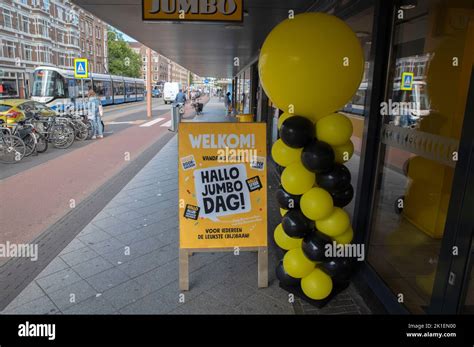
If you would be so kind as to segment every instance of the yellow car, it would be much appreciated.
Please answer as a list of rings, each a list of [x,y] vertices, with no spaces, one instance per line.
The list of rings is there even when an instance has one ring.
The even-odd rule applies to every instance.
[[[24,99],[7,99],[1,100],[0,98],[0,119],[4,121],[8,126],[23,120],[37,115],[41,117],[51,117],[56,115],[55,111],[43,104],[35,101]]]

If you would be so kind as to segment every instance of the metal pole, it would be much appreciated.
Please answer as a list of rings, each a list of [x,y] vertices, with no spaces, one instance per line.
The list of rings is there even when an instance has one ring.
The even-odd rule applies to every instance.
[[[151,88],[152,82],[151,84],[152,68],[152,58],[151,49],[147,47],[147,70],[146,75],[147,105],[147,118],[151,118],[152,116],[152,92]]]
[[[85,79],[81,78],[81,86],[82,94],[81,92],[82,96],[82,115],[85,115],[85,104],[84,87],[84,80]]]

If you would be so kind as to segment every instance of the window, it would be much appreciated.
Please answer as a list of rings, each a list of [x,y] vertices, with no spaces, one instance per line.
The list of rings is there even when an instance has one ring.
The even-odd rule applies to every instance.
[[[4,23],[4,27],[12,29],[13,27],[13,17],[11,11],[9,10],[4,9],[3,11]]]
[[[58,65],[65,66],[66,64],[66,57],[64,53],[59,53],[58,60],[59,58]]]
[[[64,35],[62,31],[58,30],[57,33],[57,42],[60,43],[64,43]]]
[[[26,33],[29,33],[30,31],[30,25],[29,18],[27,16],[23,16],[22,14],[21,19],[21,30]]]
[[[6,58],[14,58],[16,57],[15,50],[15,43],[10,41],[5,41],[5,49],[4,54]]]
[[[49,12],[50,7],[50,3],[49,0],[43,0],[43,8],[44,10]]]
[[[21,0],[21,3],[24,5],[28,5],[28,0]]]
[[[32,46],[28,45],[24,45],[24,60],[30,61],[34,60],[32,58]]]
[[[97,39],[101,39],[100,29],[97,25],[96,27],[96,37]]]
[[[49,31],[48,24],[45,20],[41,19],[37,19],[37,34],[44,37],[49,37]]]
[[[61,20],[62,21],[64,21],[64,12],[63,8],[62,8],[58,6],[56,7],[57,9],[57,18]]]

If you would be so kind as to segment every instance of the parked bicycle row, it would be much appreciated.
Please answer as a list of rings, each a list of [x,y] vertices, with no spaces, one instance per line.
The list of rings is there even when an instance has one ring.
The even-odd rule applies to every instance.
[[[91,122],[86,115],[82,115],[75,112],[63,112],[59,114],[43,104],[34,101],[13,99],[15,100],[2,100],[0,104],[0,162],[7,163],[18,163],[26,157],[39,154],[47,151],[50,144],[56,148],[64,149],[69,148],[76,141],[84,141],[92,137],[93,127]]]

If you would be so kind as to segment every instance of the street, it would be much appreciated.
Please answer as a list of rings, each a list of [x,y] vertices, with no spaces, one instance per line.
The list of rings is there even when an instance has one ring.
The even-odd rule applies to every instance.
[[[137,102],[105,107],[103,120],[105,125],[105,132],[104,137],[109,137],[126,129],[133,126],[143,124],[147,122],[146,115],[146,102]],[[51,143],[46,152],[35,156],[31,156],[24,158],[19,162],[13,165],[9,164],[0,163],[0,180],[12,176],[41,164],[45,163],[60,156],[66,155],[75,150],[89,145],[94,142],[90,140],[85,141],[75,141],[73,145],[67,149],[57,149]],[[160,98],[158,99],[153,99],[153,116],[157,117],[166,114],[172,106],[163,104],[163,100]],[[160,124],[166,123],[164,119]]]
[[[3,195],[10,202],[3,205],[1,210],[2,228],[0,235],[0,242],[28,243],[36,239],[45,230],[78,205],[105,183],[135,160],[162,137],[171,134],[168,130],[170,125],[170,105],[164,105],[162,99],[154,99],[153,104],[153,119],[146,119],[146,106],[144,102],[104,108],[104,121],[106,130],[104,139],[98,140],[77,141],[67,150],[57,149],[51,146],[46,153],[26,158],[18,164],[1,164],[1,176],[0,187]],[[194,114],[191,106],[187,104],[185,117],[190,117]],[[2,258],[2,263],[8,260]],[[155,151],[159,151],[159,146]]]

